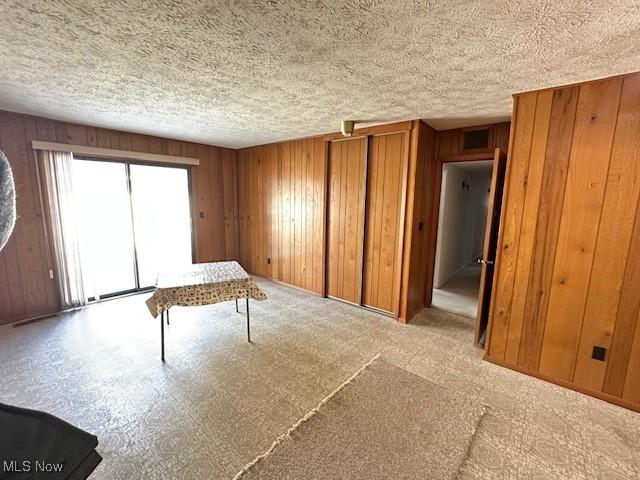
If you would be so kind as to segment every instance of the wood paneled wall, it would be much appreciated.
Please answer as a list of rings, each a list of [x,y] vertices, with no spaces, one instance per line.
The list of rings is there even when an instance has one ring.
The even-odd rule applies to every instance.
[[[334,141],[329,143],[327,235],[327,283],[326,292],[328,296],[341,299],[359,305],[362,300],[364,247],[367,153],[368,146],[366,136],[354,139]]]
[[[414,315],[425,306],[425,290],[430,290],[433,276],[429,276],[427,266],[430,256],[429,249],[432,243],[429,236],[429,227],[432,221],[436,171],[438,164],[436,160],[437,132],[420,120],[415,120],[412,130],[409,157],[407,191],[407,203],[405,229],[405,239],[402,282],[402,294],[399,319],[405,323]]]
[[[381,255],[382,236],[371,235],[372,244],[364,246],[371,254],[369,270],[391,269],[398,285],[392,282],[384,294],[397,292],[391,302],[374,298],[372,285],[362,285],[370,290],[371,298],[364,301],[375,307],[397,313],[399,321],[406,322],[423,307],[425,286],[428,282],[425,265],[428,259],[430,242],[428,226],[430,221],[436,163],[436,131],[420,120],[357,129],[352,139],[344,140],[340,134],[246,148],[238,151],[241,263],[251,273],[318,293],[341,297],[330,285],[325,293],[325,259],[329,254],[325,240],[331,233],[331,217],[326,208],[326,192],[332,188],[337,194],[334,201],[356,206],[361,196],[357,188],[345,189],[347,184],[337,183],[338,175],[333,181],[328,163],[329,149],[347,150],[345,158],[350,158],[348,146],[355,146],[351,156],[364,156],[364,151],[386,158],[387,147],[399,149],[394,157],[408,159],[407,171],[399,170],[394,162],[367,181],[380,183],[372,191],[383,192],[380,198],[367,195],[367,202],[382,201],[382,196],[397,215],[392,220],[390,215],[367,219],[371,229],[386,233],[385,249],[393,242],[394,255]],[[338,221],[334,233],[339,257],[340,247],[348,237],[355,241],[360,227],[354,216],[353,231],[340,233]],[[352,162],[340,162],[341,172],[345,169],[363,178]],[[344,259],[335,265],[357,265],[357,251],[353,259]],[[384,188],[388,183],[394,186],[394,195],[384,195]],[[404,232],[402,247],[395,249],[400,241],[400,231],[392,223],[400,225]],[[353,303],[360,303],[361,294],[351,289]],[[399,201],[406,188],[406,203]],[[356,280],[353,271],[348,278]],[[337,208],[345,215],[348,210]],[[384,208],[374,210],[384,213]]]
[[[510,121],[488,125],[465,128],[461,128],[438,131],[437,133],[438,141],[437,156],[439,160],[444,161],[452,157],[463,156],[468,156],[467,160],[472,160],[476,157],[492,156],[496,147],[506,152],[508,147],[510,127]],[[471,150],[464,150],[463,145],[463,137],[465,132],[471,130],[485,129],[489,129],[489,142],[487,148]]]
[[[155,137],[65,123],[32,116],[0,112],[0,147],[6,154],[13,168],[17,190],[18,221],[13,235],[6,247],[0,254],[0,324],[58,312],[60,305],[54,282],[48,274],[51,267],[48,243],[46,239],[33,151],[31,145],[32,140],[50,141],[59,143],[200,158],[200,165],[191,169],[196,260],[200,262],[237,258],[239,242],[235,151],[227,149]]]
[[[487,351],[488,359],[636,409],[640,407],[640,221],[640,73],[582,84],[515,95],[512,136],[508,162]],[[606,348],[604,360],[592,359],[593,346]]]
[[[323,294],[324,284],[326,161],[325,143],[320,137],[247,148],[238,151],[240,250],[240,260],[243,266],[253,274],[283,282],[319,294]]]
[[[363,281],[362,304],[387,312],[399,313],[402,261],[404,237],[406,173],[408,161],[408,142],[410,131],[369,137],[367,168],[367,189],[366,187]]]

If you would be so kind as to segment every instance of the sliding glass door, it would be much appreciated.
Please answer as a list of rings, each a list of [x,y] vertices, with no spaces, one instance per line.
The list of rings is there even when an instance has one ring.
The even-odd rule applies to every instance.
[[[132,201],[139,284],[142,288],[154,285],[159,268],[172,270],[171,269],[192,263],[192,241],[189,197],[188,174],[186,169],[141,165],[130,165],[130,172]]]
[[[192,242],[188,170],[177,167],[165,167],[83,159],[75,159],[72,171],[75,202],[79,221],[78,230],[82,269],[86,295],[91,300],[140,290],[154,286],[159,270],[168,270],[192,263]]]
[[[121,163],[79,160],[75,160],[72,169],[75,207],[79,221],[77,226],[84,289],[88,298],[95,298],[118,292],[132,291],[136,289],[135,261],[130,203],[127,182],[126,165]]]

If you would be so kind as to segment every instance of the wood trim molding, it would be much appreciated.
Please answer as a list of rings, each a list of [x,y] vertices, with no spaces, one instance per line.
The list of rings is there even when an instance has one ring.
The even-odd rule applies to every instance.
[[[419,138],[421,129],[419,120],[414,121],[412,130],[410,135],[408,159],[408,173],[406,193],[407,203],[405,213],[405,222],[403,226],[405,241],[402,257],[400,303],[398,319],[401,323],[408,323],[408,319],[411,315],[408,311],[408,292],[410,277],[410,270],[411,264],[410,259],[413,240],[414,212],[416,181],[416,172],[418,160],[418,150]]]
[[[501,213],[498,229],[498,239],[496,247],[496,256],[494,260],[494,274],[492,282],[492,293],[489,305],[488,321],[485,340],[485,353],[490,354],[491,340],[494,323],[493,319],[495,310],[495,294],[498,283],[498,278],[501,261],[501,254],[503,250],[503,240],[505,216],[505,201],[507,197],[509,188],[509,175],[511,171],[511,162],[515,132],[515,120],[519,103],[519,99],[514,96],[513,109],[513,120],[510,125],[509,134],[508,149],[506,153],[507,157],[503,185],[502,199],[500,207]]]
[[[323,179],[322,190],[324,197],[322,219],[322,230],[321,235],[322,255],[321,292],[321,296],[326,298],[328,291],[327,281],[328,257],[328,238],[327,234],[328,230],[329,190],[329,155],[330,153],[329,142],[323,142],[324,157],[323,172]]]
[[[478,153],[466,153],[455,155],[449,156],[439,157],[438,162],[443,163],[462,162],[469,161],[493,160],[494,156],[494,151],[486,151]]]
[[[413,120],[408,121],[393,123],[355,129],[351,137],[344,137],[341,132],[332,133],[324,135],[323,138],[326,141],[335,141],[348,140],[357,137],[375,135],[391,134],[411,131]]]
[[[431,219],[427,230],[430,240],[428,246],[429,250],[427,264],[427,275],[431,280],[431,284],[428,280],[425,285],[424,302],[425,307],[430,307],[432,303],[433,279],[435,268],[437,244],[437,236],[440,220],[439,216],[440,210],[440,200],[442,185],[443,168],[446,163],[451,163],[473,161],[493,161],[495,152],[491,153],[479,153],[461,154],[450,156],[442,156],[437,158],[434,165],[435,171],[434,173],[433,194],[430,211]],[[436,145],[436,152],[439,146]]]
[[[323,294],[289,283],[273,278],[263,276],[248,272],[252,278],[258,278],[262,280],[266,281],[299,291],[318,297],[326,297]]]
[[[370,145],[369,136],[364,137],[363,157],[363,170],[362,181],[364,186],[362,190],[360,199],[363,207],[361,212],[359,212],[360,218],[362,224],[359,234],[362,241],[362,246],[358,262],[359,260],[360,281],[358,287],[358,293],[359,305],[363,306],[363,290],[365,278],[364,279],[365,258],[367,218],[367,199],[370,194],[368,187],[369,175],[369,149]]]
[[[35,150],[45,150],[63,152],[70,152],[74,154],[103,158],[136,160],[145,162],[169,164],[190,165],[196,166],[200,164],[199,159],[190,157],[185,157],[139,152],[75,145],[32,140],[32,148]]]
[[[406,219],[407,221],[407,201],[409,174],[409,170],[411,143],[411,131],[407,131],[403,140],[402,170],[401,191],[398,233],[396,266],[397,270],[397,284],[393,293],[394,318],[402,323],[407,323],[406,315],[402,316],[401,300],[403,277],[403,269],[405,249]],[[411,231],[409,237],[411,236]]]

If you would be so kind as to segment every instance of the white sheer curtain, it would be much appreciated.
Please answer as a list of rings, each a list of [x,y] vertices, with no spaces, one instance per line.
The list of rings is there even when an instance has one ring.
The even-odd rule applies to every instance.
[[[83,281],[78,225],[80,220],[74,200],[74,194],[72,177],[73,157],[72,153],[68,152],[46,151],[42,150],[37,152],[46,192],[47,202],[50,212],[52,239],[54,250],[54,261],[57,273],[57,280],[62,304],[65,309],[78,307],[86,304],[87,298]]]

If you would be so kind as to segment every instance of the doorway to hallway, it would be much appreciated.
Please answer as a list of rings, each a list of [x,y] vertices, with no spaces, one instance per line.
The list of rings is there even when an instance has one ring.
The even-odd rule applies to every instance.
[[[477,318],[481,270],[478,260],[482,259],[492,174],[493,162],[489,160],[449,163],[443,165],[434,275],[432,306],[451,313],[473,318]]]

